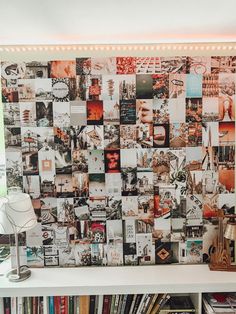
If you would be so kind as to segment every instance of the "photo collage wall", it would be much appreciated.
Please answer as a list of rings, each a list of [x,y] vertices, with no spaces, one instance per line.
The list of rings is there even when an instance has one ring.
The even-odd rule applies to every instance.
[[[213,241],[217,231],[217,208],[223,208],[226,213],[235,213],[235,109],[236,57],[213,56],[209,57],[79,57],[72,60],[59,60],[44,62],[1,62],[1,82],[5,132],[7,187],[18,186],[31,196],[38,221],[37,227],[20,235],[20,249],[22,262],[31,267],[144,265],[174,263],[208,263]],[[10,236],[9,245],[14,256],[14,238]],[[232,260],[235,253],[232,245]]]

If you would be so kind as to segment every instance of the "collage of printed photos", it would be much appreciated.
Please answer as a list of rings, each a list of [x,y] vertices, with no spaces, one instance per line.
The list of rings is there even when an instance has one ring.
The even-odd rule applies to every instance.
[[[1,77],[5,132],[7,180],[8,187],[17,186],[30,195],[38,218],[38,224],[33,230],[21,235],[21,259],[31,267],[58,266],[91,266],[141,265],[173,263],[197,263],[208,262],[213,240],[217,230],[216,208],[223,208],[226,213],[235,213],[235,111],[236,57],[113,57],[101,58],[79,57],[74,60],[60,60],[44,62],[1,62]],[[14,256],[14,240],[11,236],[9,245]],[[232,247],[232,256],[236,255]]]

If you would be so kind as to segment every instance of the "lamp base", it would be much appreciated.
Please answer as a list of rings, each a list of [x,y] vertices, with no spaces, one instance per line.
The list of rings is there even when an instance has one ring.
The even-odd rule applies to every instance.
[[[21,274],[17,275],[17,269],[12,269],[12,270],[8,272],[7,276],[9,280],[9,281],[14,282],[19,282],[23,281],[27,279],[31,276],[31,270],[26,266],[21,266],[20,269],[20,273]]]
[[[236,272],[236,265],[226,265],[228,266],[217,264],[208,264],[209,267],[211,271],[225,271]]]

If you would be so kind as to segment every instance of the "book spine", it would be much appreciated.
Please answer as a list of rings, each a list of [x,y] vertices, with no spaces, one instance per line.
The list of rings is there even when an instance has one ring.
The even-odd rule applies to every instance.
[[[59,313],[61,314],[65,314],[65,296],[61,296],[60,299],[60,309]]]
[[[150,302],[150,300],[152,296],[151,294],[148,294],[146,299],[143,305],[141,312],[141,314],[145,314],[147,310],[148,306]]]
[[[131,306],[132,300],[134,295],[130,294],[127,296],[127,299],[125,307],[124,314],[129,314],[129,311]]]
[[[27,297],[27,313],[30,314],[32,313],[32,299],[29,297]]]
[[[139,307],[139,305],[142,299],[143,295],[142,294],[138,294],[135,301],[134,307],[132,313],[135,314],[136,314]]]
[[[4,297],[3,301],[4,303],[4,314],[11,314],[11,298],[9,297]]]
[[[123,301],[123,299],[124,295],[120,295],[118,307],[117,314],[121,314],[121,309]]]
[[[109,314],[109,295],[104,295],[103,300],[103,305],[102,314]]]
[[[51,296],[49,298],[49,314],[55,314],[54,309],[54,298],[55,297]]]
[[[134,307],[137,296],[136,293],[133,297],[133,299],[130,307],[129,314],[132,314],[133,312]]]
[[[143,294],[143,295],[140,301],[138,308],[136,312],[138,314],[140,314],[143,307],[144,301],[146,300],[147,296],[147,294]]]
[[[95,308],[95,295],[90,295],[89,311],[89,314],[94,314]]]
[[[69,312],[68,309],[69,311],[68,306],[68,296],[65,296],[65,314],[69,314]]]
[[[103,304],[103,295],[99,295],[98,300],[98,310],[97,314],[102,314]]]
[[[0,297],[0,313],[4,313],[4,306],[3,297]]]
[[[38,306],[39,310],[39,314],[44,314],[45,311],[46,313],[46,307],[44,312],[44,297],[39,297],[38,303],[39,301],[39,308]]]
[[[97,314],[98,312],[98,303],[99,297],[97,294],[95,297],[95,309],[94,314]]]
[[[60,314],[60,297],[58,296],[54,296],[54,310],[55,314]]]
[[[147,308],[147,313],[145,314],[150,314],[152,310],[152,308],[153,308],[158,297],[158,294],[156,294],[152,297],[154,298],[152,299],[150,304],[149,305],[148,310]]]
[[[124,313],[127,300],[127,296],[129,295],[125,294],[127,295],[124,295],[121,308],[121,313],[123,314]]]
[[[17,298],[15,297],[11,297],[11,314],[17,314],[17,304],[16,306]]]
[[[78,313],[79,314],[80,312],[80,297],[79,296],[75,296],[76,300],[76,314]]]
[[[114,309],[114,314],[117,314],[119,302],[120,295],[116,295]]]
[[[73,313],[74,311],[74,297],[73,296],[69,296],[69,314],[75,314]]]
[[[115,299],[116,295],[112,295],[111,304],[110,309],[110,313],[114,313],[114,311]]]

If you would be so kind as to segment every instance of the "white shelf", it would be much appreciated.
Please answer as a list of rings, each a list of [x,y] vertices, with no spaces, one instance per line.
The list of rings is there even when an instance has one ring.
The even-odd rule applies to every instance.
[[[162,292],[175,293],[195,293],[223,291],[236,291],[236,273],[228,272],[216,272],[210,271],[207,265],[154,265],[156,266],[108,267],[94,267],[72,268],[48,268],[32,269],[32,276],[24,282],[14,283],[9,282],[6,276],[0,276],[0,297],[7,296],[32,296],[63,295],[80,295],[103,294],[124,294],[147,293],[158,293]],[[0,264],[0,273],[5,273],[10,265],[9,261]]]

